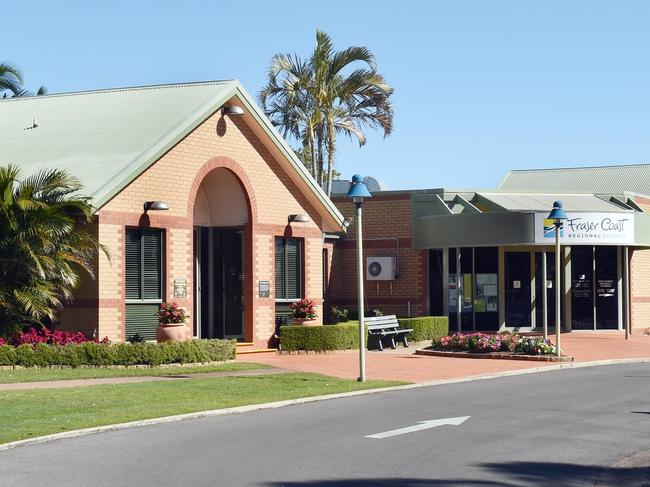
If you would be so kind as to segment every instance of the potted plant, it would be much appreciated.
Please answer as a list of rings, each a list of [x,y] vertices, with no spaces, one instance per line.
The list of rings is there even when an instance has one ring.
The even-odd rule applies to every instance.
[[[157,343],[168,341],[182,341],[186,339],[186,317],[185,310],[177,305],[174,301],[170,303],[161,303],[158,315],[159,323],[156,332]]]
[[[317,315],[315,307],[316,305],[313,300],[304,298],[299,301],[289,304],[289,308],[292,310],[293,324],[299,325],[308,324],[315,321]]]

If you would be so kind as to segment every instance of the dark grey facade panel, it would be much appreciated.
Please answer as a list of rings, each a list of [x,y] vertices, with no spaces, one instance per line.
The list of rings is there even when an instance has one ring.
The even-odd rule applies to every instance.
[[[436,248],[516,245],[531,245],[535,243],[534,220],[534,213],[499,212],[497,213],[483,213],[423,216],[415,219],[413,227],[413,247],[417,249],[427,249]]]

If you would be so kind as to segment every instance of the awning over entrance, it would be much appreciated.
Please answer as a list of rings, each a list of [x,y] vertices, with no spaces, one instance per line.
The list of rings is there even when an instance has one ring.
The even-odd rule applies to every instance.
[[[650,246],[650,217],[626,195],[568,194],[545,194],[456,192],[436,191],[413,194],[413,246],[418,249],[437,248],[553,244],[553,228],[546,218],[555,200],[561,200],[569,217],[564,226],[562,237],[562,245],[609,245]]]

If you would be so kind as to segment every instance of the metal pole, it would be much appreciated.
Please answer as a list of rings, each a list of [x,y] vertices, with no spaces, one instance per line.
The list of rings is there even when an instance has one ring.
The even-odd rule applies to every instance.
[[[543,318],[543,337],[545,340],[548,339],[548,307],[547,303],[548,299],[547,286],[548,279],[547,278],[547,258],[546,251],[544,248],[542,251],[542,296]]]
[[[362,202],[355,202],[356,210],[356,241],[357,263],[358,295],[359,338],[359,376],[357,380],[364,383],[366,379],[365,368],[365,334],[364,311],[364,285],[363,264],[362,231]]]
[[[626,245],[623,249],[623,258],[624,280],[623,287],[625,292],[624,307],[624,311],[625,339],[628,340],[630,332],[630,320],[631,316],[630,309],[630,295],[631,297],[630,289],[629,266],[629,257],[628,248]]]
[[[561,222],[555,222],[556,237],[555,242],[556,272],[555,283],[556,287],[555,291],[556,303],[555,315],[556,339],[557,356],[561,357],[560,345],[561,325],[560,321],[561,309],[561,297],[558,285],[560,282],[560,267],[561,263],[560,256],[560,234]]]
[[[457,248],[456,253],[456,284],[457,322],[457,331],[459,334],[462,330],[461,322],[462,316],[462,297],[463,290],[462,286],[461,261],[461,248]]]

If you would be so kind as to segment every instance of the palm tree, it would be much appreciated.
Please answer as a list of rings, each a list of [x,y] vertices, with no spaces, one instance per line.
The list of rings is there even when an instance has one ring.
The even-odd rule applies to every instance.
[[[350,47],[342,51],[335,51],[330,37],[325,32],[317,31],[315,48],[309,60],[304,62],[297,56],[283,54],[274,56],[269,73],[267,86],[260,92],[260,101],[266,113],[274,124],[279,127],[285,136],[289,135],[303,142],[303,152],[309,148],[312,164],[312,174],[322,186],[326,180],[326,194],[331,195],[336,148],[336,135],[341,133],[357,140],[360,146],[365,145],[366,139],[363,129],[369,127],[382,129],[385,137],[392,132],[393,110],[390,100],[393,90],[376,70],[374,55],[366,47]],[[327,152],[327,170],[325,176],[323,155]]]
[[[0,63],[0,93],[9,91],[15,96],[21,91],[21,87],[23,80],[21,73],[17,68],[7,63]],[[7,96],[5,92],[3,96]]]
[[[311,86],[311,68],[308,64],[297,57],[286,54],[278,54],[273,57],[268,74],[268,85],[260,91],[259,98],[266,114],[275,126],[277,126],[285,137],[290,136],[302,143],[301,158],[310,170],[314,179],[319,180],[319,173],[316,154],[316,128],[320,123],[319,114],[316,110],[313,97],[309,91]]]
[[[77,194],[81,187],[79,181],[60,170],[44,170],[24,179],[20,180],[20,171],[14,166],[0,167],[0,335],[10,334],[23,324],[41,323],[44,318],[54,318],[56,310],[72,298],[72,291],[78,285],[81,272],[86,272],[92,276],[98,249],[105,251],[95,237],[79,226],[93,222],[94,210],[88,198]]]
[[[47,88],[44,86],[39,87],[35,93],[23,87],[23,78],[18,68],[7,63],[0,63],[0,93],[4,99],[10,91],[12,97],[32,96],[37,96],[47,94]]]

